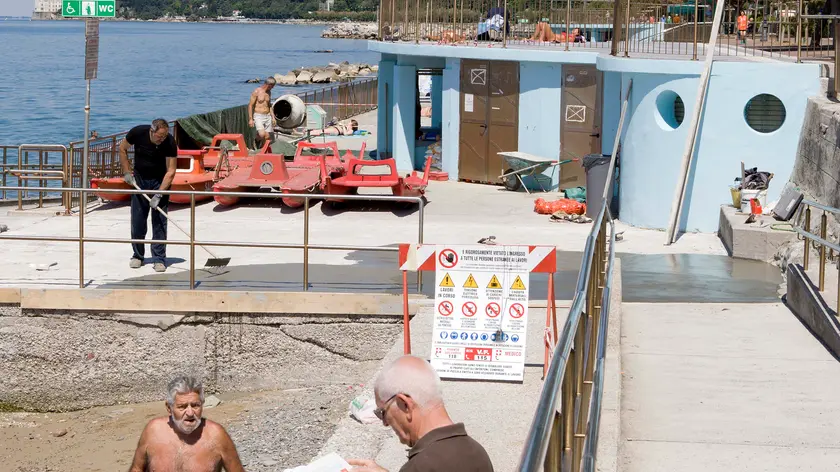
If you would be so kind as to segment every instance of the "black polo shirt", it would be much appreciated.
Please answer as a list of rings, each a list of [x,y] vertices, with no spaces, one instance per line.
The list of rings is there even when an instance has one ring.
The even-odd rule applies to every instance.
[[[442,472],[447,471],[470,472],[493,472],[493,467],[490,459],[484,448],[476,441],[468,436],[463,423],[458,423],[452,425],[434,429],[422,437],[408,453],[408,462],[401,468],[399,472]]]
[[[125,139],[128,143],[134,146],[134,171],[140,178],[147,179],[162,179],[166,173],[167,169],[167,158],[173,158],[177,157],[177,147],[173,137],[170,133],[161,144],[157,145],[152,143],[150,135],[151,125],[141,125],[133,128],[126,134]]]

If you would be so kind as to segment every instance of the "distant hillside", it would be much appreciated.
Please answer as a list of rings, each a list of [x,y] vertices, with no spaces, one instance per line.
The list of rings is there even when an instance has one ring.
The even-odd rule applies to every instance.
[[[120,11],[120,16],[129,18],[150,19],[155,19],[167,16],[185,16],[192,19],[213,18],[220,16],[231,16],[236,9],[242,15],[248,18],[273,19],[307,18],[314,17],[308,12],[318,12],[319,0],[122,0],[118,3]],[[375,12],[378,7],[378,0],[335,0],[331,8],[332,12]],[[335,16],[334,15],[313,15],[316,16]]]

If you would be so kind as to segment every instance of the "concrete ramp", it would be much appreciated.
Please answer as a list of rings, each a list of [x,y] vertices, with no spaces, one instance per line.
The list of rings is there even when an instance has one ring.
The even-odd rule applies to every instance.
[[[635,472],[735,470],[740,471],[835,471],[840,461],[840,453],[835,436],[840,427],[840,365],[782,304],[623,304],[622,336],[623,384],[622,399],[622,451],[619,470]]]
[[[543,349],[543,337],[545,321],[545,305],[532,304],[529,309],[525,376],[524,383],[509,383],[443,380],[444,399],[448,410],[454,421],[464,423],[468,433],[483,445],[489,454],[497,472],[512,472],[517,465],[542,387]],[[350,418],[346,418],[321,451],[321,455],[331,452],[338,452],[345,457],[372,458],[388,470],[397,471],[406,461],[408,449],[400,443],[390,429],[379,425],[362,425]],[[431,306],[421,308],[411,322],[413,354],[429,359],[431,348],[433,316]],[[558,304],[558,323],[562,326],[568,313],[569,302],[561,300]],[[402,340],[398,340],[382,365],[402,354]],[[372,396],[374,376],[368,384]]]

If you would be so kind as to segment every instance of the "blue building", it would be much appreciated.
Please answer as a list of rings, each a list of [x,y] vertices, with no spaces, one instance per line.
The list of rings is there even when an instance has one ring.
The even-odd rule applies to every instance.
[[[630,58],[611,54],[611,34],[603,20],[590,23],[571,23],[568,29],[550,22],[555,39],[567,29],[573,38],[581,31],[586,43],[533,42],[523,39],[536,31],[534,23],[510,21],[505,32],[499,27],[494,41],[475,41],[468,25],[441,23],[436,34],[427,33],[424,26],[406,24],[401,40],[369,42],[369,49],[379,52],[379,153],[394,156],[400,169],[422,169],[426,142],[417,142],[417,74],[432,75],[432,127],[441,132],[442,168],[451,179],[494,184],[505,170],[498,151],[519,151],[557,159],[612,152],[622,101],[632,79],[627,118],[621,138],[619,192],[620,219],[632,225],[649,228],[666,228],[703,67],[706,44],[698,44],[698,60],[693,60],[693,43],[667,41],[672,33],[693,25],[664,24],[647,14],[628,28],[630,41],[622,41],[619,49],[630,49]],[[792,170],[808,97],[820,93],[820,67],[816,64],[802,64],[784,53],[766,53],[754,42],[749,49],[720,33],[687,189],[681,231],[716,231],[720,205],[731,201],[729,187],[740,173],[740,163],[774,173],[767,201],[775,201]],[[553,189],[583,185],[584,170],[574,162],[544,176]]]

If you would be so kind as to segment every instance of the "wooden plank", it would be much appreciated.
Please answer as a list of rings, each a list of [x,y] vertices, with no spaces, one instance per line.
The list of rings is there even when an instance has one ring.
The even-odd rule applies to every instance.
[[[180,313],[246,313],[320,315],[377,315],[394,316],[402,314],[402,295],[298,292],[234,292],[159,290],[151,291],[142,290],[40,289],[21,289],[20,294],[21,309],[76,311],[94,311]],[[415,300],[420,296],[409,296]]]

